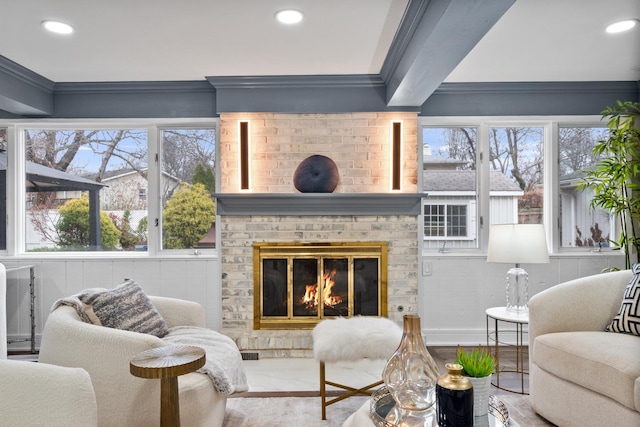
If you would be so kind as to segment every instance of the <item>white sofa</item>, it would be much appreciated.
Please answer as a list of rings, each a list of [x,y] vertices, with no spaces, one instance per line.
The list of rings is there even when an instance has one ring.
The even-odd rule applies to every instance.
[[[543,417],[561,427],[640,426],[640,336],[604,331],[620,308],[624,291],[632,276],[630,270],[626,270],[581,278],[554,286],[532,297],[529,306],[530,401],[534,410]]]
[[[61,306],[50,313],[45,325],[38,361],[57,365],[84,368],[89,374],[94,386],[97,402],[99,426],[104,427],[112,426],[143,427],[160,425],[160,380],[137,378],[130,373],[130,359],[142,351],[166,345],[164,341],[153,335],[110,328],[83,322],[72,306]],[[217,392],[210,378],[205,374],[195,372],[178,377],[181,425],[193,427],[200,426],[222,426],[226,405],[226,397]],[[202,305],[189,301],[160,297],[149,297],[169,327],[178,326],[206,326]]]

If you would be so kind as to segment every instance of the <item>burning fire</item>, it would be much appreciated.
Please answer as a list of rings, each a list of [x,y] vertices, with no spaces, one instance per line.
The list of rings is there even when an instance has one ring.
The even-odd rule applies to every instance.
[[[306,285],[306,290],[301,302],[309,308],[318,306],[321,295],[323,296],[323,305],[332,307],[342,302],[342,297],[332,294],[332,289],[335,284],[334,278],[336,274],[336,269],[333,269],[330,273],[324,272],[321,285],[321,290],[319,293],[317,284]]]

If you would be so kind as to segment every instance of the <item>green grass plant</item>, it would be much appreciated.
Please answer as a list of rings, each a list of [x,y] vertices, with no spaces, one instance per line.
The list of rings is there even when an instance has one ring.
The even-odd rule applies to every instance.
[[[456,362],[464,367],[462,374],[469,377],[475,377],[477,378],[489,376],[493,373],[496,367],[496,362],[494,357],[491,353],[489,349],[478,346],[477,348],[473,348],[469,354],[462,346],[458,346],[456,353]]]

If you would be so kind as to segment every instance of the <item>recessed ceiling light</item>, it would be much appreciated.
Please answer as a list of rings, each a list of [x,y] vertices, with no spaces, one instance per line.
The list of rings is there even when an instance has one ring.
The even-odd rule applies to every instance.
[[[284,24],[296,24],[302,21],[304,15],[300,11],[287,9],[289,10],[282,10],[276,13],[275,16],[278,21]]]
[[[74,32],[74,28],[70,25],[59,21],[46,20],[42,22],[43,27],[49,31],[59,34],[70,34]]]
[[[611,33],[617,33],[627,31],[635,27],[639,20],[633,19],[628,19],[626,20],[622,20],[609,25],[606,29],[606,32]]]

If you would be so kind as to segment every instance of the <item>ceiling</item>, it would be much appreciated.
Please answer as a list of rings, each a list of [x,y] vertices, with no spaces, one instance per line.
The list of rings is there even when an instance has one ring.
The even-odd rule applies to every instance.
[[[25,0],[2,2],[3,35],[0,39],[0,54],[54,82],[147,81],[203,80],[207,76],[326,75],[343,74],[379,74],[381,68],[409,0],[114,0],[97,2],[77,0]],[[620,18],[640,18],[640,0],[517,0],[444,81],[451,82],[566,81],[640,81],[640,25],[625,34],[609,35],[603,31],[606,25]],[[292,7],[303,12],[306,17],[301,24],[285,27],[274,20],[275,11]],[[58,19],[73,25],[77,31],[69,36],[48,34],[39,24],[46,19]]]

